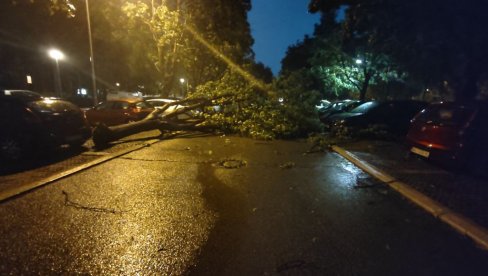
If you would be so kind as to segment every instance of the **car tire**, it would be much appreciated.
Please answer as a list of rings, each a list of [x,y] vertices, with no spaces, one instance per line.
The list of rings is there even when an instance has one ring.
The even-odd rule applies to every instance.
[[[20,137],[16,137],[16,136],[8,134],[0,137],[0,160],[11,161],[16,162],[24,158],[28,150],[26,147],[27,143]]]

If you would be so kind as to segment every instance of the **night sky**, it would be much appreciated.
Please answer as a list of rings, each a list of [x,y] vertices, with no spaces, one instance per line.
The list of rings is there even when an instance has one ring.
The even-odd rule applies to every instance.
[[[286,52],[288,46],[295,44],[303,39],[304,35],[313,33],[314,26],[319,20],[319,14],[309,14],[307,8],[310,0],[252,0],[252,9],[249,14],[249,21],[251,25],[252,34],[255,40],[253,48],[256,55],[256,60],[261,62],[270,67],[275,75],[279,72],[281,65],[280,63]]]

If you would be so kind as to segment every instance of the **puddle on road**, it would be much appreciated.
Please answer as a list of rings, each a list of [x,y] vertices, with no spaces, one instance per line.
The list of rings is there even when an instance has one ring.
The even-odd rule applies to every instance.
[[[354,175],[356,178],[359,174],[360,175],[364,174],[364,172],[353,164],[351,162],[347,161],[342,161],[344,162],[340,162],[340,167]]]

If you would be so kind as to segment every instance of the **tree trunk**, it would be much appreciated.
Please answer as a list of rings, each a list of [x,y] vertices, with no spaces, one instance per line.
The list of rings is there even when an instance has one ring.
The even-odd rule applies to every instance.
[[[161,123],[157,120],[144,120],[121,125],[109,127],[103,124],[97,125],[94,130],[92,138],[94,143],[97,148],[103,148],[107,146],[110,142],[115,141],[128,136],[141,132],[155,129],[159,129]]]
[[[207,132],[214,131],[217,127],[206,125],[199,125],[206,120],[203,118],[195,118],[188,112],[207,106],[212,105],[212,101],[230,96],[229,94],[224,94],[211,99],[185,99],[166,104],[162,107],[157,109],[152,112],[143,120],[126,124],[109,127],[103,124],[101,124],[95,127],[92,138],[97,148],[101,148],[105,147],[111,142],[140,132],[158,129],[162,134],[166,131],[198,131]],[[185,106],[168,113],[164,112],[171,106]],[[177,116],[181,114],[188,114],[190,119],[178,119]],[[232,99],[228,102],[224,100],[224,104],[232,103],[240,101]]]
[[[372,76],[371,73],[367,72],[365,72],[365,78],[362,84],[362,86],[360,92],[360,96],[359,100],[364,102],[367,91],[367,90],[369,86],[369,82]]]

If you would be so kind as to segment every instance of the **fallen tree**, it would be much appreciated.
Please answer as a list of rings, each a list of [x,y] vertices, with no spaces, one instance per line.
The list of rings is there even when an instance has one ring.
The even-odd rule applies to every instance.
[[[198,110],[211,105],[216,98],[210,100],[201,98],[202,99],[186,99],[165,104],[161,108],[157,108],[142,120],[125,124],[107,127],[105,124],[98,124],[93,131],[93,140],[96,147],[101,148],[106,147],[109,143],[120,139],[140,132],[158,129],[163,133],[167,131],[175,131],[179,130],[208,132],[216,129],[209,125],[201,125],[205,120],[202,115]],[[182,114],[186,114],[188,118],[182,119],[177,117]],[[173,110],[170,112],[166,111]]]
[[[141,121],[110,127],[99,125],[94,129],[93,140],[97,147],[103,147],[121,138],[144,131],[157,129],[164,133],[168,131],[194,131],[213,132],[217,130],[227,134],[231,133],[262,140],[270,140],[278,138],[286,138],[305,137],[312,132],[320,132],[321,128],[320,122],[316,113],[315,106],[319,99],[317,92],[304,89],[301,84],[300,79],[288,78],[279,81],[272,86],[262,87],[250,84],[247,80],[230,69],[220,80],[208,82],[190,93],[188,98],[166,104],[162,107],[157,109]],[[180,114],[187,114],[186,118],[181,118]]]

